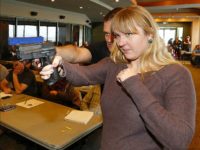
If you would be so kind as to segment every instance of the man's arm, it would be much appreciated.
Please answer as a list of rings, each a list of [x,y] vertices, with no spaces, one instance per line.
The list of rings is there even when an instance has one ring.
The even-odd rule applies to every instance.
[[[86,48],[80,47],[82,48],[72,45],[68,45],[66,46],[56,47],[57,55],[59,55],[65,60],[71,63],[89,63],[91,60],[92,56],[89,50]]]
[[[17,74],[13,73],[13,83],[15,90],[16,93],[19,94],[23,92],[28,86],[27,84],[21,83],[19,82]]]
[[[28,86],[27,84],[23,83],[20,82],[18,78],[18,75],[23,73],[25,68],[25,64],[22,62],[16,61],[14,64],[12,75],[13,85],[16,93],[19,94],[23,92]],[[24,78],[26,78],[25,76]]]
[[[9,82],[5,79],[3,79],[0,83],[0,87],[3,91],[4,93],[8,94],[12,92],[11,88],[9,88],[8,83]]]

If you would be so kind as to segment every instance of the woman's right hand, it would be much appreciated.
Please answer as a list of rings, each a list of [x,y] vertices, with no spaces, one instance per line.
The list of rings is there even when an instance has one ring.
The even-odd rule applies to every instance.
[[[46,80],[50,78],[51,74],[54,72],[54,68],[59,67],[57,66],[62,65],[62,57],[60,56],[55,56],[54,60],[53,60],[52,64],[50,64],[46,66],[43,68],[42,69],[40,73],[42,79]],[[60,69],[60,66],[58,70],[60,75],[63,74],[63,70]]]

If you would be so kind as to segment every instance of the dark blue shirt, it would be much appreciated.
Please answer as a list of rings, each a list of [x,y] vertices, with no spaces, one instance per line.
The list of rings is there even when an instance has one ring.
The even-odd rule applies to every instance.
[[[25,68],[23,72],[22,73],[18,75],[18,79],[20,83],[26,84],[28,86],[23,92],[23,94],[32,95],[32,96],[36,96],[37,92],[37,85],[34,73],[29,69]],[[7,76],[6,79],[9,82],[13,84],[11,85],[15,85],[13,83],[13,70],[11,70]]]
[[[108,48],[107,49],[107,45],[105,41],[104,42],[100,42],[89,45],[88,49],[90,50],[92,57],[91,64],[97,63],[99,61],[104,58],[109,56],[110,54],[110,52]]]

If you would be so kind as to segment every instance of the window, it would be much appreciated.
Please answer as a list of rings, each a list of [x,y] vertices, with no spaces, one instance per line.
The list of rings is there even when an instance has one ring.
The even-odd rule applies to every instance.
[[[176,28],[170,27],[172,28],[168,27],[170,28],[161,28],[159,31],[159,35],[164,39],[165,43],[166,44],[167,44],[169,39],[172,38],[173,38],[174,41],[176,34]]]
[[[13,38],[14,36],[14,35],[15,29],[14,31],[15,27],[16,26],[9,24],[9,38]]]
[[[46,40],[53,42],[57,41],[56,40],[56,27],[48,27],[48,39]]]
[[[40,26],[40,37],[41,35],[44,39],[44,41],[47,41],[47,26]]]
[[[18,25],[17,28],[17,35],[15,36],[20,37],[24,37],[24,25]]]
[[[37,23],[38,25],[37,21],[24,19],[21,19],[17,20],[17,35],[15,36],[20,37],[37,37]]]
[[[40,22],[40,29],[39,27],[40,33],[40,37],[41,35],[44,39],[44,41],[47,41],[56,42],[56,23],[52,22]]]
[[[24,28],[25,32],[23,33],[25,34],[24,37],[37,37],[37,27],[32,25],[25,25]]]
[[[58,26],[58,44],[62,44],[63,45],[71,43],[71,26],[72,25],[68,24],[59,23]]]

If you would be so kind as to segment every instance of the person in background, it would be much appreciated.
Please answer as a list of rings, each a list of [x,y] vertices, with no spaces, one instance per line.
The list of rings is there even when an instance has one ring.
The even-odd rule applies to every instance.
[[[112,52],[110,58],[106,58],[95,64],[87,66],[80,66],[63,61],[62,57],[58,56],[54,59],[53,63],[43,68],[40,73],[43,79],[48,79],[54,67],[61,65],[64,67],[64,73],[66,80],[76,85],[104,84],[104,89],[101,98],[101,105],[103,117],[103,132],[101,146],[101,150],[114,150],[118,149],[122,150],[145,149],[151,150],[172,149],[187,149],[195,132],[196,95],[191,74],[186,67],[176,61],[169,53],[164,42],[160,37],[158,31],[158,26],[149,12],[144,8],[140,6],[131,6],[121,10],[116,14],[112,20],[111,28],[115,38]]]
[[[2,88],[1,87],[1,83],[3,79],[5,79],[8,74],[9,73],[7,68],[1,64],[0,65],[0,91]],[[1,126],[0,127],[0,135],[2,135],[3,134],[5,129]]]
[[[0,65],[0,85],[2,84],[1,83],[3,79],[5,79],[8,74],[9,73],[7,68],[1,64]],[[1,90],[1,86],[0,86],[0,91]]]
[[[20,94],[23,93],[28,95],[37,96],[37,85],[34,73],[28,68],[30,66],[31,62],[30,60],[25,60],[21,61],[15,61],[13,65],[13,68],[6,77],[6,78],[2,80],[1,85],[2,90],[6,93],[12,93],[12,89],[14,90],[16,94]],[[11,85],[13,87],[10,87],[10,83]]]
[[[170,47],[173,46],[173,38],[170,38],[168,41],[168,45],[166,46]]]
[[[183,42],[183,50],[189,52],[191,51],[191,39],[189,35],[187,36],[186,36]]]
[[[200,44],[198,44],[198,46],[197,44],[192,52],[191,59],[191,64],[195,66],[198,65],[196,66],[200,66]]]
[[[116,7],[118,8],[115,8],[106,14],[105,18],[104,16],[103,29],[105,41],[94,43],[90,45],[89,45],[88,49],[90,50],[92,57],[90,64],[93,64],[97,62],[106,57],[108,57],[110,56],[111,48],[112,50],[113,39],[113,35],[111,33],[111,28],[110,30],[111,25],[111,21],[115,14],[123,8],[120,7]]]
[[[43,83],[42,88],[42,98],[52,101],[56,103],[58,103],[66,106],[71,107],[75,109],[80,109],[81,100],[80,99],[80,94],[78,90],[77,90],[69,83],[63,78],[62,78],[54,84],[50,86],[45,83]]]
[[[181,56],[182,45],[182,41],[180,40],[179,39],[177,36],[173,42],[173,45],[172,46],[175,52],[175,58],[179,60]]]
[[[80,47],[87,48],[88,48],[89,45],[87,41],[84,41],[82,46]]]
[[[192,52],[193,53],[200,53],[200,44],[197,44]]]

